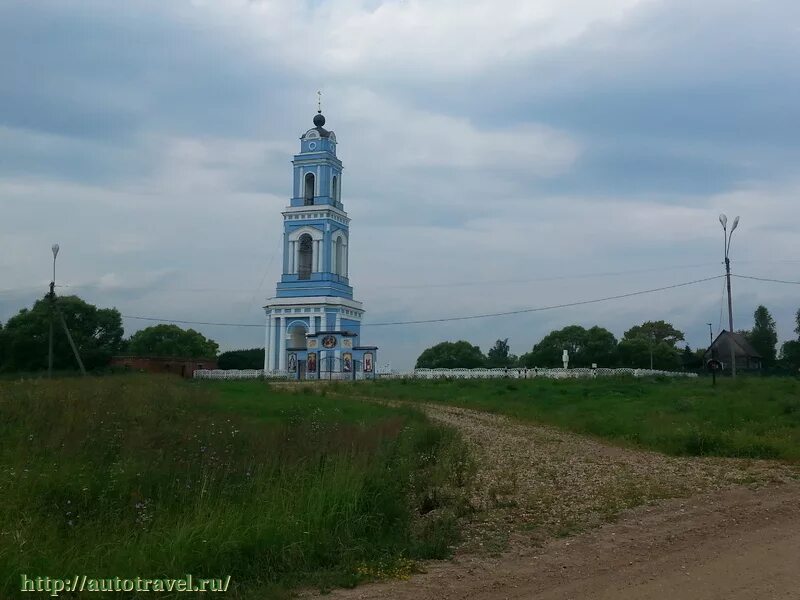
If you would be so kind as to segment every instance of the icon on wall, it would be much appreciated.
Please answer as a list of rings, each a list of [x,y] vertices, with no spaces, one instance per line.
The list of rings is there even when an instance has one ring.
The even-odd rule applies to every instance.
[[[334,348],[337,343],[336,337],[332,335],[327,335],[322,338],[322,346],[325,348]]]
[[[370,351],[363,354],[363,368],[364,372],[373,372],[373,355]]]
[[[307,340],[307,347],[310,348],[316,348],[317,346],[317,340],[316,338],[312,338]]]
[[[342,355],[342,367],[344,372],[352,372],[352,353],[347,352]]]
[[[288,371],[293,373],[297,371],[297,353],[290,353],[288,357]]]
[[[349,338],[343,338],[341,344],[342,342],[342,347],[347,348],[352,348],[353,344],[353,340]]]
[[[307,371],[315,373],[317,370],[317,355],[314,351],[307,354]]]

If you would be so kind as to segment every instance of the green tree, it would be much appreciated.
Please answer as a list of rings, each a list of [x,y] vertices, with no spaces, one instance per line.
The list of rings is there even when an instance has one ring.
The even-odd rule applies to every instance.
[[[800,371],[800,341],[796,340],[792,340],[784,343],[781,348],[780,365],[795,372]]]
[[[508,343],[508,338],[503,339],[498,339],[495,344],[487,353],[486,363],[489,368],[497,368],[510,367],[515,365],[517,361],[517,357],[510,353],[510,347]]]
[[[778,339],[775,321],[766,307],[760,304],[754,312],[754,325],[752,330],[748,334],[748,339],[752,345],[762,356],[762,366],[767,367],[775,366],[776,358],[776,347]]]
[[[791,340],[784,343],[781,348],[780,357],[780,362],[782,366],[795,372],[800,371],[800,308],[795,315],[796,325],[794,330],[798,337],[798,340]]]
[[[617,340],[611,332],[599,326],[595,326],[589,329],[576,325],[572,325],[549,333],[527,353],[520,357],[519,362],[527,367],[555,367],[562,366],[562,358],[563,350],[567,350],[570,358],[570,366],[577,367],[590,367],[594,362],[600,366],[609,366],[615,363]]]
[[[672,370],[679,369],[682,365],[681,351],[676,347],[677,342],[684,340],[684,334],[670,323],[660,320],[658,321],[648,321],[633,327],[626,331],[617,348],[619,365],[627,367],[640,368],[649,368],[652,359],[653,369]]]
[[[220,354],[217,361],[219,369],[262,369],[264,365],[264,348],[254,348],[252,349],[246,349],[227,351]]]
[[[96,369],[107,365],[112,355],[119,352],[122,345],[123,331],[121,316],[116,309],[100,309],[76,296],[57,297],[57,308],[63,316],[87,369]],[[47,363],[51,310],[51,302],[47,297],[36,301],[31,309],[24,308],[7,322],[0,335],[0,369],[9,372],[46,370]],[[60,321],[56,316],[54,320],[54,370],[77,370],[77,364]]]
[[[161,324],[143,329],[132,335],[128,343],[128,352],[133,355],[144,356],[162,356],[196,358],[209,358],[216,357],[219,345],[214,341],[207,338],[200,333],[192,329],[185,330],[175,324]]]
[[[657,321],[648,321],[631,328],[624,333],[623,339],[630,339],[639,337],[653,340],[657,343],[661,342],[665,342],[673,347],[680,341],[684,341],[684,334],[669,323],[662,320]]]
[[[416,368],[475,368],[485,366],[486,359],[479,347],[462,340],[455,342],[442,342],[423,351],[416,361]]]
[[[681,359],[682,367],[687,370],[696,370],[702,368],[704,364],[704,359],[703,359],[705,350],[700,349],[693,351],[687,343],[681,354]]]

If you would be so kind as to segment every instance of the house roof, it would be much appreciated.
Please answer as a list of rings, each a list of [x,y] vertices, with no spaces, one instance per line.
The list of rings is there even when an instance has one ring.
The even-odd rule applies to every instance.
[[[735,354],[739,356],[746,356],[761,359],[762,357],[760,354],[752,345],[742,333],[733,333],[723,330],[713,342],[705,354],[709,355],[712,349],[723,351],[719,354],[723,356],[730,352],[730,344],[733,344]]]

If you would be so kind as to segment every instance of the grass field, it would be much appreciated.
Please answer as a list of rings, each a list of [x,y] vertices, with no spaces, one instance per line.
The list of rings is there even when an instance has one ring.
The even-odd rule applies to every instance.
[[[800,380],[793,378],[741,378],[735,381],[723,379],[713,388],[709,379],[669,379],[599,378],[595,380],[414,380],[377,381],[372,385],[358,386],[357,393],[381,398],[436,402],[477,409],[555,426],[624,444],[642,447],[674,455],[708,455],[800,461]]]
[[[399,409],[309,394],[272,393],[262,382],[188,383],[171,378],[126,377],[0,382],[0,598],[17,595],[22,572],[29,576],[150,577],[232,577],[230,598],[283,597],[288,589],[308,585],[324,588],[409,572],[415,559],[446,556],[457,537],[456,517],[464,509],[472,468],[466,447],[454,431],[431,424],[414,408]]]

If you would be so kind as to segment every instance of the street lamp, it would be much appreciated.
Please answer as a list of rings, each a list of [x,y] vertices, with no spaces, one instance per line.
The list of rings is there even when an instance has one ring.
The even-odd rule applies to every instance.
[[[712,323],[707,323],[707,324],[709,328],[709,332],[710,346],[713,345],[713,336]]]
[[[729,233],[727,229],[727,217],[724,213],[718,217],[723,228],[724,242],[724,255],[726,271],[726,280],[728,299],[729,327],[730,336],[731,364],[731,374],[734,379],[736,375],[735,353],[733,339],[732,301],[731,292],[730,265],[729,253],[732,235],[739,222],[739,216],[735,217]]]
[[[56,259],[60,249],[60,247],[58,244],[54,244],[51,249],[52,249],[53,257],[53,280],[52,278],[53,283],[55,283],[56,275]]]

